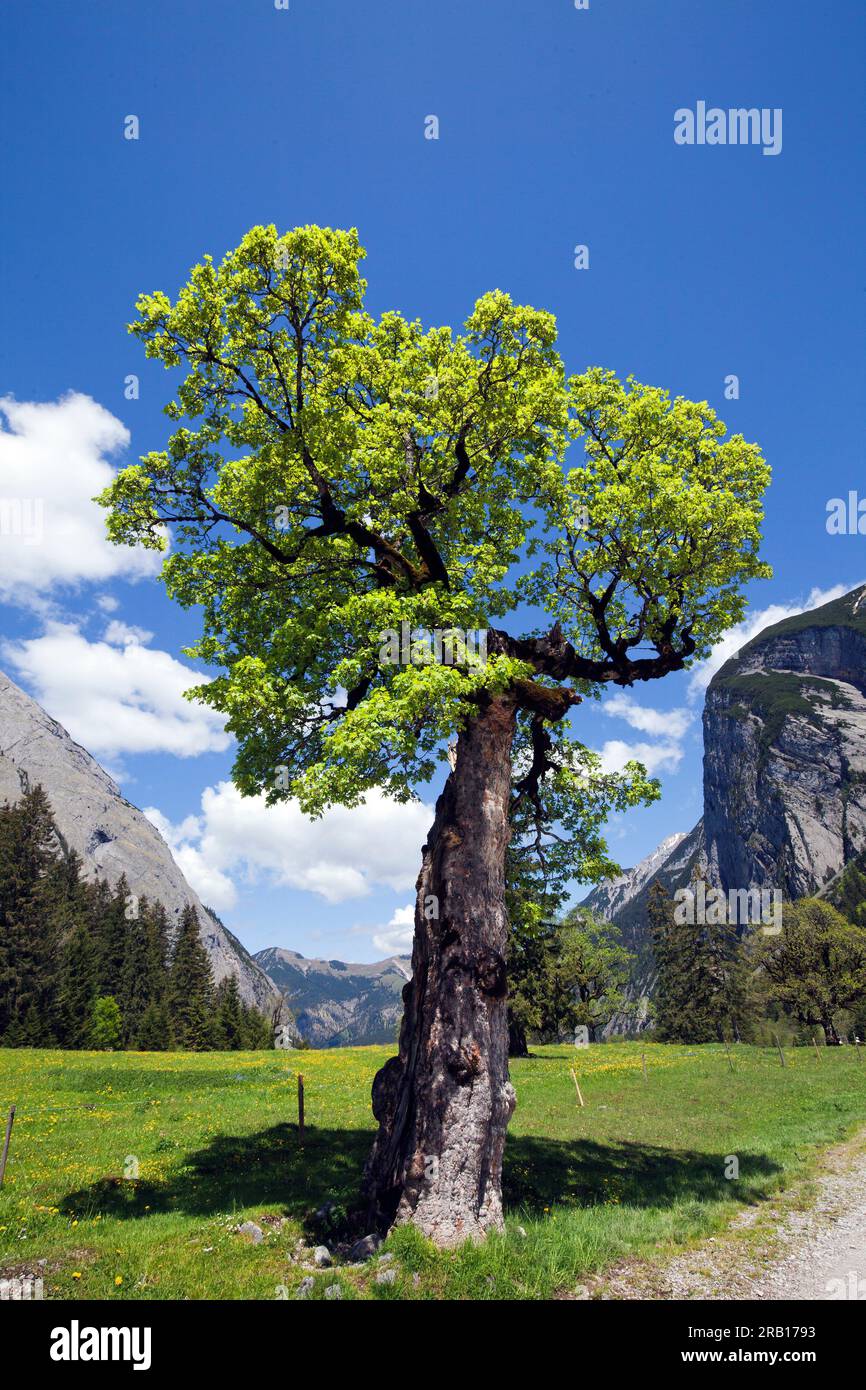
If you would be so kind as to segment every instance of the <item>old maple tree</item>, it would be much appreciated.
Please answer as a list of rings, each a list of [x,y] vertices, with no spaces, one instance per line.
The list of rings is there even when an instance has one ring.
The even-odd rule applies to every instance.
[[[568,378],[557,352],[555,318],[496,291],[479,298],[461,333],[365,312],[357,233],[305,226],[280,237],[273,227],[256,227],[218,266],[205,257],[173,302],[161,291],[141,297],[132,331],[178,378],[168,447],[123,470],[103,497],[114,541],[172,548],[163,570],[169,593],[183,605],[201,605],[204,633],[192,653],[220,670],[193,695],[225,713],[239,747],[233,775],[243,793],[295,797],[312,816],[333,802],[354,806],[373,787],[405,800],[435,772],[456,732],[457,760],[439,797],[418,880],[412,983],[407,986],[399,1053],[380,1070],[372,1091],[379,1131],[365,1173],[366,1201],[379,1226],[410,1220],[443,1246],[502,1226],[501,1162],[514,1093],[508,1078],[506,861],[523,887],[611,872],[600,831],[607,813],[656,794],[639,766],[613,777],[570,734],[568,712],[607,683],[628,687],[683,668],[743,614],[742,582],[768,572],[757,556],[767,467],[757,446],[727,432],[710,408],[596,369]],[[487,661],[394,665],[382,659],[382,634],[406,622],[416,631],[487,628]]]

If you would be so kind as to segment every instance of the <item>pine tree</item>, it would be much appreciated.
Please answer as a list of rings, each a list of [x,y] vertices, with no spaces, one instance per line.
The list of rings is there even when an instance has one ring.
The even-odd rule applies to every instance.
[[[86,918],[76,926],[65,942],[62,950],[58,996],[58,1019],[62,1045],[69,1048],[84,1049],[90,1047],[90,1023],[93,1004],[96,997],[96,955],[92,937],[92,925]]]
[[[136,1049],[142,1051],[166,1051],[172,1047],[171,1025],[166,1004],[160,1000],[152,1000],[144,1011],[138,1031],[136,1042]]]
[[[236,976],[230,974],[220,982],[215,995],[216,1009],[214,1036],[214,1045],[221,1050],[242,1050],[246,1047],[246,1030]]]
[[[199,920],[195,909],[189,905],[183,911],[169,976],[168,1003],[170,1017],[176,1045],[181,1049],[204,1050],[213,1045],[213,1020],[214,988],[210,962],[201,941]]]
[[[141,913],[147,936],[149,956],[149,974],[152,996],[156,1000],[164,1001],[168,990],[169,967],[171,955],[169,925],[167,914],[161,903],[144,902]]]
[[[241,1006],[243,1042],[244,1050],[272,1050],[274,1046],[274,1030],[271,1020],[253,1007],[242,1003]]]
[[[91,884],[82,877],[80,858],[66,847],[56,828],[47,796],[38,786],[13,805],[0,806],[0,1043],[7,1046],[88,1048],[94,1044],[94,1025],[99,1046],[119,1046],[163,1050],[175,1045],[202,1048],[212,1045],[214,1030],[214,992],[209,960],[201,942],[197,914],[190,908],[184,914],[171,968],[168,918],[162,905],[135,901],[123,876],[113,889],[104,879]],[[269,1046],[271,1033],[266,1020],[240,1002],[235,981],[220,1000],[224,1047]]]
[[[714,985],[708,972],[702,925],[677,920],[673,902],[662,884],[657,881],[652,884],[648,897],[648,914],[653,952],[658,973],[654,1002],[656,1036],[660,1041],[697,1043],[715,1040],[719,1034],[713,1008]]]
[[[86,1023],[95,990],[95,962],[91,938],[93,889],[82,877],[82,860],[74,850],[59,855],[42,880],[41,898],[53,948],[52,1030],[60,1047],[86,1047]]]
[[[98,991],[100,995],[119,997],[122,991],[123,966],[127,943],[127,914],[130,902],[129,886],[123,874],[113,890],[105,880],[99,880],[96,886],[94,941],[96,953],[96,970]]]
[[[727,920],[727,909],[719,905],[702,914],[675,904],[657,879],[648,894],[648,915],[652,948],[658,974],[654,1001],[656,1035],[660,1041],[699,1044],[731,1037],[741,1040],[749,1034],[753,1020],[753,999],[744,947],[735,925]],[[698,879],[693,880],[692,889],[697,888]]]
[[[56,930],[44,887],[59,854],[59,842],[48,801],[40,786],[27,791],[17,804],[0,810],[0,1035],[6,1046],[50,1046],[54,1041],[53,1020],[57,957]]]

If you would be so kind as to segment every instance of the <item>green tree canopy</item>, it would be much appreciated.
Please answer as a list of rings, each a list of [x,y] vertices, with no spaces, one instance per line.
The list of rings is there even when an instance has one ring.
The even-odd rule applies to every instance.
[[[166,448],[123,470],[103,496],[114,540],[165,549],[169,526],[174,540],[163,571],[170,593],[186,606],[201,605],[204,633],[191,652],[220,669],[195,695],[225,713],[240,745],[234,775],[242,790],[296,796],[314,814],[330,801],[354,804],[373,786],[402,798],[431,775],[449,734],[474,711],[480,691],[515,688],[539,742],[541,719],[558,719],[597,682],[627,684],[665,674],[704,654],[722,630],[743,616],[742,581],[769,573],[758,557],[762,494],[770,476],[757,446],[727,432],[711,408],[596,368],[569,378],[558,355],[554,317],[493,291],[478,300],[462,331],[424,327],[392,310],[376,319],[364,310],[358,234],[304,226],[280,237],[273,226],[253,228],[219,265],[205,256],[173,303],[162,291],[141,296],[132,330],[152,357],[181,373],[168,416],[177,425]],[[381,659],[382,634],[406,622],[413,631],[490,629],[486,663],[398,665]],[[547,728],[535,768],[554,765],[581,813],[597,764],[586,750]],[[493,626],[527,602],[548,620],[512,634]],[[565,467],[570,443],[584,444],[583,462]]]
[[[759,937],[757,959],[767,982],[769,996],[801,1023],[810,1027],[822,1027],[827,1044],[839,1043],[838,1015],[841,1010],[862,1005],[866,991],[866,930],[850,923],[829,903],[814,898],[783,905],[781,933]]]

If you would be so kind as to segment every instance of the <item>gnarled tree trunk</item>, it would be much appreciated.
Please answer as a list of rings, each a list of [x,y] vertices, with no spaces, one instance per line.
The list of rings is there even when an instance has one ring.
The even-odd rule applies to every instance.
[[[365,1172],[365,1190],[374,1223],[381,1229],[410,1222],[440,1246],[451,1246],[502,1227],[501,1170],[506,1130],[516,1100],[508,1076],[508,1035],[505,961],[508,926],[504,894],[512,745],[515,728],[515,702],[506,695],[490,698],[459,736],[455,766],[437,803],[435,821],[424,849],[417,889],[412,980],[403,991],[405,1006],[398,1056],[388,1060],[373,1083],[373,1110],[380,1127]]]

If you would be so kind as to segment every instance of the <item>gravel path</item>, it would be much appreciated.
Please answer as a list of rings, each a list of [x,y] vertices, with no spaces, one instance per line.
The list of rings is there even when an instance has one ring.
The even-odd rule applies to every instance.
[[[856,1143],[830,1151],[823,1160],[816,1201],[800,1211],[784,1200],[740,1213],[725,1236],[703,1242],[699,1247],[660,1265],[626,1265],[581,1291],[582,1296],[609,1299],[833,1300],[844,1299],[866,1300],[866,1155],[863,1135]]]

